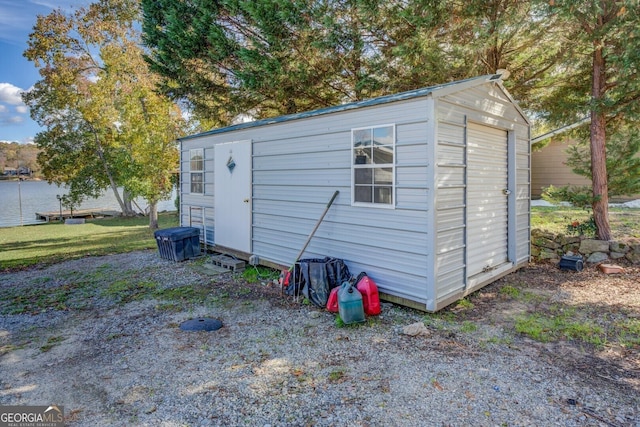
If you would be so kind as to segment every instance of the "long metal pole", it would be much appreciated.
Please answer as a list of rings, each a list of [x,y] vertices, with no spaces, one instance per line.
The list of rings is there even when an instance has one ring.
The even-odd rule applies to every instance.
[[[336,198],[338,196],[339,192],[337,189],[326,206],[321,216],[316,223],[314,228],[308,237],[302,248],[294,261],[294,265],[301,258],[303,254],[310,242],[316,231],[319,227],[323,219]],[[292,270],[293,266],[289,269]]]

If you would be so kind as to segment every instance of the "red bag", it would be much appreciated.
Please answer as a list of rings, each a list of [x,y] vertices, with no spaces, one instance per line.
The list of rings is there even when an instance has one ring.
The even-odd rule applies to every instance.
[[[364,310],[366,315],[378,315],[381,311],[378,289],[374,281],[363,272],[358,277],[356,285],[357,290],[362,294]]]

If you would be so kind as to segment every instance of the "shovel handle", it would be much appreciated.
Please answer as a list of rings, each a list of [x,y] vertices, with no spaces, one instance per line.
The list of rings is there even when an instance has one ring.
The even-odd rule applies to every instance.
[[[294,263],[289,269],[289,271],[292,271],[295,264],[298,260],[303,254],[311,240],[316,231],[320,225],[323,219],[339,193],[337,189],[327,204],[321,216],[318,220],[314,228],[308,237],[305,243],[294,261]]]

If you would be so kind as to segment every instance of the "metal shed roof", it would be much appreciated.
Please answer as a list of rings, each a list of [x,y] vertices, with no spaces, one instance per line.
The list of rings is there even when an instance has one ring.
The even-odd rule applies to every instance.
[[[242,123],[182,137],[178,140],[186,140],[233,131],[273,124],[351,110],[430,95],[436,92],[441,95],[473,87],[488,82],[496,82],[501,83],[502,74],[491,74],[429,87],[417,89],[396,94],[383,96],[310,111],[281,116]],[[519,111],[526,120],[526,117],[518,107]],[[510,96],[505,89],[505,93]]]

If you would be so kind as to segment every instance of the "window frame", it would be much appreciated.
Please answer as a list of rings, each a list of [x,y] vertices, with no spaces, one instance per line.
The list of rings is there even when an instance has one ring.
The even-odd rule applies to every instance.
[[[204,194],[204,164],[205,166],[204,148],[195,148],[189,150],[189,167],[190,165],[189,182],[190,194]],[[194,177],[199,176],[200,180],[199,182],[194,182]],[[199,165],[200,169],[196,169]],[[195,168],[193,167],[195,162]],[[197,157],[200,156],[199,160]],[[194,191],[194,187],[196,188]]]
[[[357,206],[387,209],[395,209],[396,205],[396,166],[397,160],[396,147],[397,131],[395,122],[386,124],[353,128],[351,130],[351,147],[350,152],[351,174],[351,202],[352,206]],[[378,147],[391,147],[391,163],[375,163],[376,154],[374,149],[373,136],[375,129],[380,129],[383,128],[390,128],[391,132],[391,143],[379,145]],[[356,140],[356,135],[358,131],[363,131],[368,129],[371,134],[371,147],[370,162],[356,162],[357,153]],[[371,170],[371,201],[356,201],[356,195],[357,182],[356,176],[360,170]],[[390,203],[380,202],[375,201],[376,194],[375,192],[376,188],[384,188],[390,186],[391,194],[391,199]],[[376,169],[379,171],[383,169],[390,169],[391,181],[389,186],[383,183],[377,184],[375,182]]]

